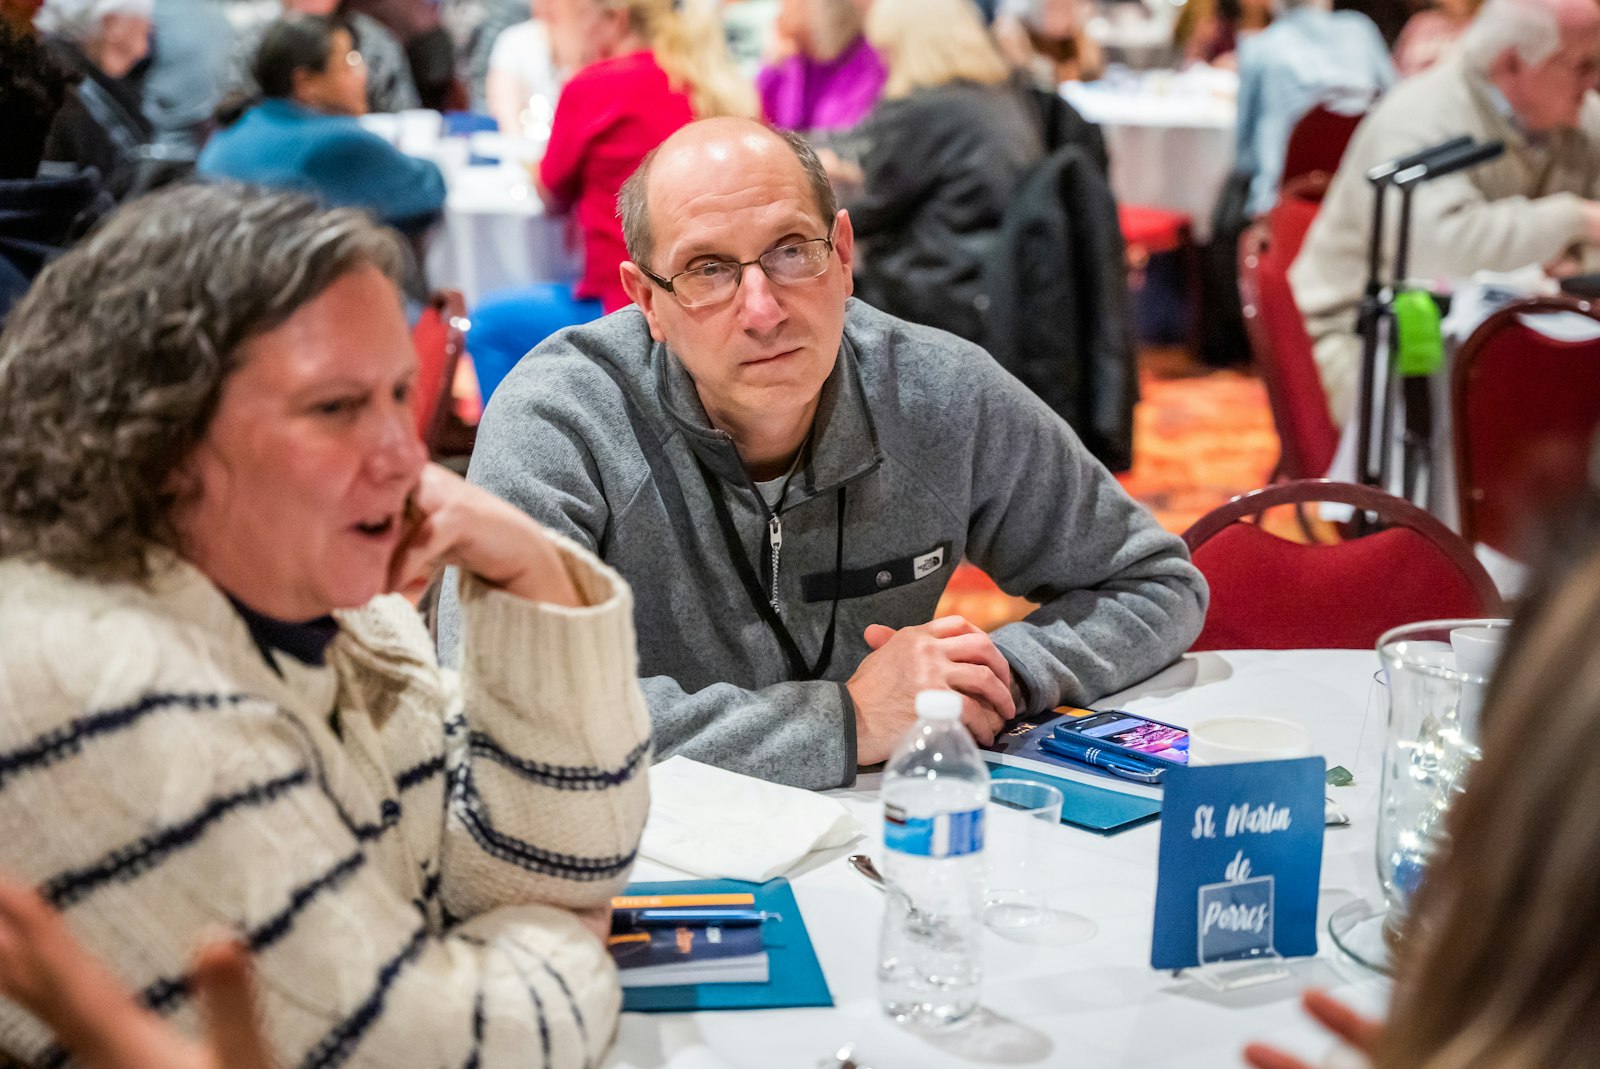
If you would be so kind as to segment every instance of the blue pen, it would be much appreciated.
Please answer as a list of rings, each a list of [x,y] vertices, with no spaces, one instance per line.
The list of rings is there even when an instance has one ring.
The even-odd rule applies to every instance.
[[[1137,782],[1148,784],[1160,784],[1165,769],[1151,769],[1134,763],[1117,754],[1098,747],[1088,747],[1082,751],[1062,746],[1051,736],[1040,740],[1041,747],[1053,753],[1073,759],[1103,770],[1115,776]]]
[[[782,920],[779,914],[748,908],[672,908],[615,910],[613,928],[706,927],[745,927],[759,925],[768,920]]]

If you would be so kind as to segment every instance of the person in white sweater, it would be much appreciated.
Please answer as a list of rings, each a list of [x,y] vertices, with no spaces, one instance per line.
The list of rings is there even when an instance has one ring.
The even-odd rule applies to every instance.
[[[0,348],[0,841],[0,868],[29,883],[143,1003],[190,1035],[199,1031],[190,960],[220,926],[256,958],[267,1040],[278,1065],[312,1067],[594,1066],[612,1039],[621,999],[606,947],[609,899],[626,882],[646,813],[649,722],[637,681],[630,591],[612,569],[425,459],[414,433],[409,391],[416,365],[395,283],[402,261],[395,239],[355,211],[322,211],[303,197],[197,185],[135,203],[47,269],[13,313]],[[421,619],[404,598],[446,561],[459,567],[467,634],[461,674],[440,670]],[[0,1052],[34,1067],[68,1061],[43,1024],[14,1005],[0,1003]]]
[[[1545,264],[1557,273],[1600,269],[1600,102],[1594,92],[1600,77],[1600,6],[1595,0],[1488,0],[1466,33],[1459,54],[1396,86],[1357,129],[1289,276],[1295,298],[1315,345],[1315,357],[1336,423],[1350,420],[1358,404],[1361,342],[1355,332],[1357,311],[1367,274],[1373,193],[1365,176],[1372,167],[1463,134],[1506,144],[1505,154],[1490,163],[1421,185],[1415,193],[1408,274],[1422,280],[1466,278],[1478,270],[1508,271]],[[1385,278],[1392,269],[1393,230],[1386,240]]]

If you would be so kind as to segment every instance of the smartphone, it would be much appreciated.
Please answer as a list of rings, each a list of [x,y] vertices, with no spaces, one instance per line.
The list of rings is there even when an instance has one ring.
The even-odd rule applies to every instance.
[[[1065,749],[1080,751],[1097,748],[1131,757],[1143,765],[1152,759],[1178,764],[1187,764],[1189,735],[1186,729],[1119,710],[1107,710],[1068,720],[1056,726],[1052,733],[1052,739]]]

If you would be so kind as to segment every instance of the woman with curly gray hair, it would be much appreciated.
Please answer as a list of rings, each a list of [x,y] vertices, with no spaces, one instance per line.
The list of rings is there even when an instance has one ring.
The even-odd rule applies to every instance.
[[[200,1017],[188,993],[189,961],[203,934],[222,923],[258,958],[265,1034],[278,1064],[406,1067],[521,1064],[537,1049],[555,1067],[594,1064],[609,1043],[621,999],[604,940],[609,898],[626,879],[645,813],[648,717],[636,680],[630,592],[595,558],[423,458],[409,407],[415,364],[394,280],[401,260],[393,238],[359,213],[226,186],[191,186],[138,201],[44,271],[0,335],[0,635],[0,868],[21,875],[152,1009],[192,1032]],[[392,591],[415,589],[444,562],[458,566],[468,635],[462,674],[441,669],[416,612]],[[38,1066],[66,1058],[30,1016],[0,1004],[0,1052]]]

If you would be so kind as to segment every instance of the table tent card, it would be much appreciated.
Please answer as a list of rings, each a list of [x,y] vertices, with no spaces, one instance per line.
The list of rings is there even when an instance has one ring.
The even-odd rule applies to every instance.
[[[1325,761],[1317,756],[1292,760],[1173,768],[1165,778],[1151,965],[1158,969],[1177,969],[1262,958],[1310,956],[1317,952],[1316,917],[1323,842]]]

